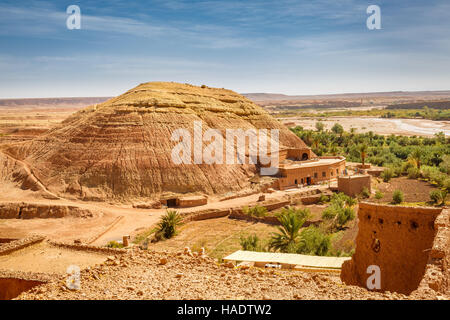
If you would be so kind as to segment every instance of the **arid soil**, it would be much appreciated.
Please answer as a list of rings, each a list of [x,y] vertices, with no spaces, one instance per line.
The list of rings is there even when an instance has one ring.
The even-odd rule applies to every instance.
[[[404,194],[404,201],[407,202],[417,203],[418,202],[426,202],[430,201],[429,193],[437,188],[428,182],[415,179],[409,179],[406,177],[392,178],[387,184],[380,179],[378,184],[376,179],[373,179],[372,189],[381,191],[385,196],[379,200],[373,199],[373,201],[382,202],[391,202],[393,194],[395,190],[401,190]]]
[[[66,249],[52,246],[45,242],[41,242],[41,243],[33,245],[0,257],[0,270],[18,271],[27,272],[57,274],[65,274],[67,269],[71,265],[76,265],[83,269],[96,264],[104,262],[107,258],[107,254]]]
[[[247,236],[255,234],[261,237],[267,237],[272,232],[276,232],[276,227],[262,223],[254,223],[241,220],[230,219],[227,217],[222,218],[200,221],[196,221],[186,224],[179,229],[179,234],[174,238],[161,242],[150,245],[152,249],[160,251],[167,250],[171,252],[178,252],[187,246],[196,249],[205,248],[207,253],[212,257],[220,259],[238,250],[242,250],[239,242],[240,236]]]
[[[338,275],[305,273],[292,271],[280,271],[266,270],[254,268],[246,269],[229,268],[223,265],[218,265],[212,258],[191,257],[180,253],[165,253],[132,249],[128,254],[83,271],[81,277],[81,289],[77,291],[71,291],[66,287],[64,278],[35,288],[19,296],[18,299],[73,299],[77,300],[90,299],[242,299],[280,299],[284,300],[299,299],[357,299],[361,300],[378,299],[405,299],[409,298],[434,299],[442,298],[431,292],[423,293],[419,296],[413,295],[408,297],[397,293],[382,293],[370,292],[362,288],[344,285]]]

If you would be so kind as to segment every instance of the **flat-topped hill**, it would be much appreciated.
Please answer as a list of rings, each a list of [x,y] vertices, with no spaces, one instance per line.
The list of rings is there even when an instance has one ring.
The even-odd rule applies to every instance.
[[[255,165],[199,164],[176,164],[171,160],[172,149],[179,143],[171,140],[172,133],[178,129],[186,129],[193,135],[194,121],[201,121],[203,133],[208,129],[217,129],[225,137],[225,129],[279,129],[280,145],[290,147],[305,147],[304,143],[297,137],[260,107],[241,95],[229,90],[194,86],[186,84],[159,82],[152,82],[140,85],[119,96],[100,104],[90,106],[77,112],[45,134],[31,141],[6,147],[3,152],[29,167],[32,176],[50,192],[59,196],[71,196],[82,199],[125,199],[157,197],[163,192],[220,194],[241,189],[250,185],[249,179],[258,171]]]

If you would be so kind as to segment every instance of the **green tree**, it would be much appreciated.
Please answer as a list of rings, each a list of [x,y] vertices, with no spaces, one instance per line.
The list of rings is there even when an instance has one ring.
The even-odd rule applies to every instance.
[[[365,160],[367,156],[368,148],[367,144],[364,143],[359,145],[358,150],[360,154],[361,161],[363,166],[365,165]]]
[[[339,123],[335,123],[332,128],[331,130],[336,134],[340,135],[341,137],[344,132],[344,128]]]
[[[410,154],[408,158],[409,160],[415,164],[418,169],[420,169],[422,162],[423,156],[424,158],[424,153],[423,149],[419,148],[415,148]]]
[[[269,243],[269,248],[283,252],[295,252],[298,242],[300,235],[299,231],[301,227],[302,227],[306,220],[305,218],[301,218],[299,215],[292,211],[288,211],[278,215],[277,218],[281,225],[277,227],[279,233],[273,233]]]
[[[324,130],[324,124],[322,122],[318,121],[317,123],[316,121],[315,127],[318,132],[319,130],[319,132]]]
[[[297,248],[297,253],[302,254],[324,256],[328,253],[331,246],[331,237],[323,232],[318,228],[314,226],[309,227],[304,229],[301,233],[299,244]]]

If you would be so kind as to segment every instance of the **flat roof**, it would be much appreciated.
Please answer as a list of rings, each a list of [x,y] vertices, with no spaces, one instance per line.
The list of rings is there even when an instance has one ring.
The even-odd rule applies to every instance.
[[[239,250],[224,258],[225,261],[244,261],[248,262],[271,263],[275,263],[286,264],[310,268],[336,269],[340,269],[345,261],[350,260],[350,257],[335,257],[313,256],[297,254],[281,253],[259,252]]]
[[[319,159],[315,161],[310,161],[304,162],[298,161],[284,165],[282,164],[278,167],[281,169],[289,169],[302,168],[319,166],[326,165],[330,165],[338,163],[345,160],[345,158],[332,158],[328,159]]]

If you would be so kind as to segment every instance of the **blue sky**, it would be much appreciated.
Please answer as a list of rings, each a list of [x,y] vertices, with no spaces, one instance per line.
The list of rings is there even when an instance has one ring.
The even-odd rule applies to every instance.
[[[450,0],[397,0],[379,1],[337,0],[219,1],[215,0],[197,1],[175,0],[133,1],[118,0],[98,1],[15,1],[0,0],[0,98],[86,96],[105,96],[118,95],[142,82],[153,81],[173,81],[227,88],[240,92],[268,92],[292,94],[313,94],[410,90],[450,90]],[[373,4],[381,6],[382,30],[368,30],[366,26],[366,8]],[[81,8],[81,30],[67,30],[66,25],[66,8],[73,3]]]

